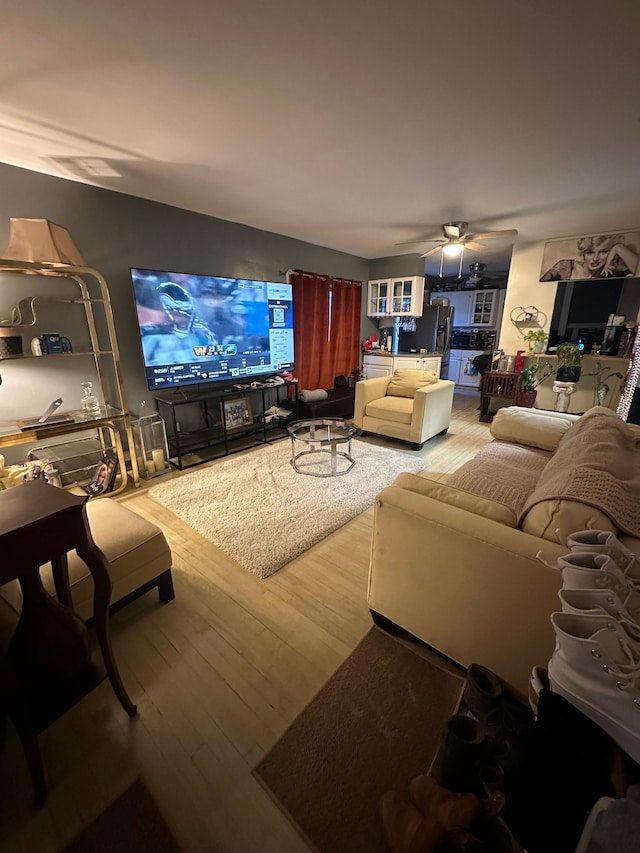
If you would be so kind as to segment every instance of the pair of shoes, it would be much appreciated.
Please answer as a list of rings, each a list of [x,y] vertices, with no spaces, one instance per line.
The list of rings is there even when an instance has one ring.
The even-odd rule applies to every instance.
[[[566,699],[583,714],[595,722],[636,762],[640,762],[640,560],[609,531],[590,530],[571,534],[566,542],[571,552],[558,559],[556,566],[562,573],[563,588],[559,593],[563,612],[552,613],[551,620],[556,636],[556,646],[548,666],[551,689]]]
[[[501,679],[489,669],[476,663],[471,663],[468,668],[464,696],[465,705],[481,725],[486,736],[497,744],[501,744],[502,754],[499,758],[500,763],[505,766],[514,760],[517,750],[520,730],[533,721],[529,710],[509,695]],[[504,747],[505,742],[508,748]]]
[[[482,807],[481,799],[472,794],[458,794],[446,790],[430,777],[422,775],[412,780],[409,786],[410,802],[405,801],[394,792],[388,792],[383,795],[380,802],[380,812],[386,838],[394,853],[429,853],[439,848],[447,833],[452,830],[461,828],[468,829],[480,812]]]
[[[476,853],[523,853],[501,816],[504,806],[504,796],[495,795],[483,800],[472,794],[451,793],[443,788],[432,777],[421,775],[414,778],[409,785],[410,802],[403,801],[394,791],[384,794],[379,805],[386,837],[394,853]]]

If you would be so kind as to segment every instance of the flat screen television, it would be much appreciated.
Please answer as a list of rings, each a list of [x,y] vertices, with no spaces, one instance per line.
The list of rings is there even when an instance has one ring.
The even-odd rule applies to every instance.
[[[171,388],[198,383],[252,381],[263,375],[294,368],[292,285],[282,283],[133,268],[131,272],[142,351],[148,386],[152,390]]]
[[[550,325],[549,344],[551,349],[566,341],[583,343],[586,353],[590,353],[594,343],[603,343],[610,315],[623,315],[626,323],[636,323],[640,309],[640,279],[635,277],[567,281],[558,283]]]

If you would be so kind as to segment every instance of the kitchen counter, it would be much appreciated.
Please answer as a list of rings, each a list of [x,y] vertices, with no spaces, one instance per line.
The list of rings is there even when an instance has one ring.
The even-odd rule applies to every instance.
[[[391,376],[396,369],[405,368],[433,371],[440,377],[442,362],[442,355],[434,353],[404,352],[395,354],[384,350],[374,350],[363,353],[363,371],[365,378],[372,378],[380,376]]]
[[[441,353],[427,351],[423,352],[414,350],[412,351],[400,351],[396,354],[383,350],[371,350],[365,352],[364,355],[373,356],[394,357],[394,355],[402,357],[403,356],[416,357],[414,356],[429,357],[442,357]]]

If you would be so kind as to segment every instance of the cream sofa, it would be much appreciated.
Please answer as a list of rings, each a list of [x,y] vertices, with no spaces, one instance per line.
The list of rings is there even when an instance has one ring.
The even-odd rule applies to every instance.
[[[392,375],[363,380],[356,383],[354,414],[353,420],[356,426],[364,432],[375,433],[410,442],[413,449],[420,449],[425,441],[438,434],[445,434],[449,426],[453,401],[454,382],[438,379],[435,372],[403,368],[395,371]]]
[[[577,470],[590,454],[583,433],[588,418],[613,434],[616,443],[610,460],[612,488],[630,463],[638,468],[640,456],[640,428],[622,423],[609,409],[584,414],[580,431],[573,428],[579,416],[510,407],[499,410],[491,426],[493,440],[472,460],[442,482],[428,476],[403,473],[376,498],[367,602],[375,622],[385,627],[399,626],[466,668],[473,661],[489,667],[521,694],[525,694],[532,666],[547,664],[554,647],[554,633],[548,616],[559,607],[560,573],[537,558],[539,551],[549,563],[566,552],[566,535],[580,529],[597,528],[613,530],[627,546],[640,555],[640,539],[621,533],[614,520],[598,506],[598,488],[592,489],[587,503],[549,495],[548,483],[569,453],[571,466]],[[583,445],[574,446],[582,434]]]

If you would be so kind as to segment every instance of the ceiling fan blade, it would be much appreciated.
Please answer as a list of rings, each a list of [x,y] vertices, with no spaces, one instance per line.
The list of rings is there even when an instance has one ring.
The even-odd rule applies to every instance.
[[[489,232],[470,234],[466,235],[468,239],[475,240],[482,240],[496,238],[504,238],[510,236],[517,236],[518,232],[516,229],[509,229],[505,230],[500,230]]]
[[[420,243],[442,243],[447,242],[441,239],[429,238],[424,238],[416,240],[410,241],[405,241],[396,243],[393,245],[406,245]]]
[[[488,247],[487,247],[481,243],[470,240],[464,240],[463,244],[465,248],[477,252],[481,252],[488,251]]]
[[[441,251],[442,247],[443,246],[439,245],[422,254],[421,257],[427,257]]]

